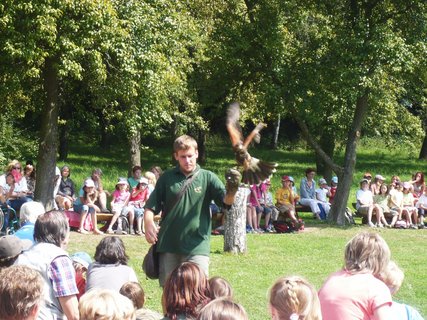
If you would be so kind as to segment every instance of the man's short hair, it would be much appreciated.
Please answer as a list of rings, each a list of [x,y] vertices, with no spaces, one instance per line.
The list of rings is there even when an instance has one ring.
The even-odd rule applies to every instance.
[[[39,216],[36,221],[34,229],[34,238],[35,242],[40,243],[48,243],[53,244],[60,247],[62,243],[67,237],[69,233],[69,224],[67,219],[64,213],[58,210],[51,210]]]
[[[19,265],[15,265],[8,268],[2,269],[0,272],[0,295],[1,299],[0,308],[0,319],[5,320],[20,320],[29,319],[30,315],[34,315],[34,319],[43,295],[43,281],[41,276],[37,271],[27,266]]]
[[[174,140],[173,149],[174,153],[175,153],[181,150],[187,150],[191,148],[192,146],[197,152],[198,148],[197,142],[193,137],[186,135],[181,135],[180,137],[176,138],[175,142]]]
[[[23,204],[20,210],[20,223],[22,224],[26,222],[35,223],[38,216],[44,213],[45,209],[42,203],[40,202],[34,201],[30,201]]]

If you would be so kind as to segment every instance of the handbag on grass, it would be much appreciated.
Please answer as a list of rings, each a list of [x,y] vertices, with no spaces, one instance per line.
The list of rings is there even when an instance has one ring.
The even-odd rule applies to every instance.
[[[157,252],[157,242],[151,245],[147,253],[144,258],[142,265],[142,268],[147,277],[151,279],[159,279],[159,255]],[[198,170],[189,178],[185,181],[180,190],[178,194],[170,204],[168,209],[166,211],[166,205],[163,211],[162,218],[166,216],[167,212],[171,211],[179,201],[188,188],[191,183],[195,178],[198,174],[200,170]]]

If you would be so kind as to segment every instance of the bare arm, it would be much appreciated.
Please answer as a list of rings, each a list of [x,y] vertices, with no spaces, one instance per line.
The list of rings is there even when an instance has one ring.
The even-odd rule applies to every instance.
[[[145,209],[144,214],[144,215],[145,237],[147,241],[148,242],[152,244],[156,243],[158,239],[157,236],[160,227],[157,226],[154,221],[154,212],[150,209]]]
[[[80,319],[78,307],[78,301],[76,295],[70,295],[72,296],[58,297],[58,299],[61,305],[62,309],[68,320],[78,320]]]
[[[374,310],[374,316],[376,320],[394,320],[395,318],[394,314],[392,312],[391,306],[389,305],[383,305]]]

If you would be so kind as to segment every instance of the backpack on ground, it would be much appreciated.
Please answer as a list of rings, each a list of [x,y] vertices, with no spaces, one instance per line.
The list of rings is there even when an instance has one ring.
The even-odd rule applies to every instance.
[[[129,234],[130,232],[130,225],[128,220],[127,217],[123,216],[119,216],[117,220],[113,226],[113,230],[114,230],[118,233]]]
[[[347,207],[345,211],[345,220],[347,224],[354,225],[356,224],[353,216],[353,213],[349,207]]]

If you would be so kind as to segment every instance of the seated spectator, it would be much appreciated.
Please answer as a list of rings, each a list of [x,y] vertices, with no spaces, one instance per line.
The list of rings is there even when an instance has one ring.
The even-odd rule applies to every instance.
[[[75,212],[80,213],[80,225],[78,231],[79,233],[86,234],[89,232],[84,229],[84,223],[89,213],[92,220],[94,234],[103,234],[103,232],[98,229],[97,224],[97,218],[96,213],[100,211],[99,207],[95,204],[97,197],[97,193],[94,182],[90,179],[86,179],[83,186],[79,192],[79,196],[74,203],[73,207]]]
[[[360,182],[360,188],[356,194],[356,208],[358,212],[362,215],[367,216],[367,222],[370,227],[375,227],[372,221],[372,216],[375,215],[377,219],[377,223],[381,223],[382,210],[378,205],[374,204],[372,192],[369,189],[368,180],[362,179]]]
[[[90,264],[87,273],[86,292],[94,288],[109,289],[119,292],[119,291],[123,284],[129,281],[138,281],[135,273],[132,267],[128,266],[128,258],[123,241],[118,236],[107,236],[100,241],[96,248],[95,257],[95,262]]]
[[[158,180],[161,175],[163,174],[163,170],[158,166],[152,166],[149,171],[153,173],[155,175],[155,179]]]
[[[403,194],[402,190],[403,186],[402,185],[399,181],[399,178],[395,176],[392,177],[392,182],[389,188],[389,203],[388,205],[392,214],[393,214],[397,213],[397,219],[394,220],[394,223],[392,220],[391,226],[394,227],[396,226],[396,222],[401,219],[403,206]]]
[[[142,224],[144,209],[145,204],[148,199],[148,181],[145,177],[140,178],[138,183],[131,193],[129,202],[129,206],[133,208],[134,215],[134,219],[136,219],[136,235],[143,235],[142,228]]]
[[[112,234],[114,233],[113,229],[114,223],[118,220],[120,216],[129,216],[129,220],[130,230],[131,234],[135,234],[133,227],[134,219],[134,213],[133,206],[129,206],[130,194],[128,187],[127,178],[119,178],[117,183],[115,187],[116,189],[112,195],[111,207],[113,215],[108,227],[107,233]],[[119,222],[118,225],[117,232],[120,233],[127,234],[126,230],[121,230],[121,226]]]
[[[330,209],[330,204],[328,201],[328,197],[330,196],[330,192],[329,187],[325,179],[321,178],[320,180],[319,178],[319,186],[320,187],[315,190],[316,199],[319,201],[318,205],[321,212],[320,214],[322,219],[323,220],[327,219]]]
[[[116,291],[107,289],[101,289],[97,288],[90,291],[83,295],[79,302],[80,318],[86,320],[98,320],[102,319],[111,320],[132,320],[136,319],[135,312],[131,301]]]
[[[332,204],[337,190],[338,181],[338,177],[337,176],[333,176],[335,177],[332,177],[330,186],[329,191],[330,192],[329,199],[329,203]]]
[[[145,300],[145,294],[141,285],[137,282],[128,282],[122,285],[119,293],[131,300],[136,311],[136,320],[142,320],[147,319],[158,320],[163,318],[163,316],[157,312],[152,311],[144,308]]]
[[[1,237],[0,238],[0,269],[9,267],[14,264],[17,259],[24,249],[24,244],[21,239],[20,239],[14,235],[6,235]]]
[[[1,185],[0,184],[1,198],[1,202],[0,204],[3,210],[4,214],[4,220],[3,225],[1,231],[5,231],[6,235],[9,231],[9,221],[11,217],[11,214],[13,214],[14,209],[11,208],[10,203],[11,200],[15,199],[15,194],[14,190],[15,186],[15,181],[13,175],[10,173],[6,175],[5,180],[5,184]]]
[[[402,218],[405,218],[406,222],[409,227],[413,229],[417,229],[418,219],[418,211],[414,203],[414,199],[413,195],[411,191],[411,184],[408,182],[404,182],[403,185],[402,214]]]
[[[141,166],[134,166],[132,169],[132,176],[128,178],[128,182],[130,186],[131,189],[133,189],[136,187],[140,180],[142,176],[142,170]]]
[[[218,298],[210,302],[201,310],[197,320],[249,320],[248,316],[244,308],[239,304],[229,299],[225,298]]]
[[[276,191],[276,206],[279,211],[279,215],[278,220],[284,221],[286,218],[290,218],[295,224],[299,224],[296,214],[295,207],[295,203],[298,199],[298,195],[294,193],[292,189],[290,177],[288,176],[283,176],[281,182],[282,180],[282,187]]]
[[[13,160],[7,166],[5,174],[0,176],[0,185],[3,189],[3,193],[7,195],[6,203],[11,207],[17,212],[19,211],[23,203],[33,200],[29,197],[27,197],[28,188],[26,179],[22,174],[22,167],[19,161]]]
[[[34,226],[37,219],[39,215],[45,213],[45,209],[42,203],[37,201],[28,202],[23,204],[20,211],[20,223],[21,227],[14,235],[23,240],[28,240],[34,243],[34,236],[33,238],[34,230]]]
[[[34,320],[38,319],[38,315],[39,309],[42,303],[44,285],[43,280],[39,273],[34,269],[24,266],[11,266],[11,267],[0,270],[0,294],[1,298],[0,311],[0,319],[5,320]]]
[[[248,188],[246,190],[247,203],[246,212],[246,232],[249,233],[258,233],[259,228],[258,223],[258,221],[255,207],[251,204],[250,200],[251,190],[252,189]]]
[[[425,213],[427,210],[427,193],[426,195],[427,189],[425,189],[423,195],[420,196],[416,205],[418,209],[418,217],[419,223],[418,227],[419,229],[423,229],[425,228],[424,219]]]
[[[260,182],[259,184],[255,184],[251,186],[251,191],[250,200],[251,204],[255,209],[257,217],[257,224],[258,228],[254,231],[262,232],[266,231],[268,232],[272,232],[272,230],[268,229],[270,219],[271,215],[271,209],[265,205],[265,194],[266,186],[265,182]],[[264,215],[264,227],[262,230],[260,226],[261,222],[261,219]]]
[[[299,201],[301,205],[305,206],[309,206],[315,217],[320,220],[320,213],[321,211],[318,205],[320,203],[316,198],[315,193],[316,187],[316,183],[314,179],[315,174],[315,170],[311,168],[307,168],[305,172],[306,177],[301,180],[300,189],[300,197],[301,197]]]
[[[269,292],[269,308],[272,319],[283,320],[303,319],[310,320],[321,320],[322,318],[319,299],[316,291],[312,285],[309,282],[302,278],[297,276],[290,276],[288,277],[282,277],[276,280]]]
[[[217,277],[211,277],[209,280],[209,287],[210,297],[211,299],[224,298],[233,299],[233,290],[229,282],[223,278],[221,277],[215,276]]]
[[[264,193],[265,195],[264,205],[271,210],[271,214],[270,219],[268,225],[266,229],[267,232],[274,232],[273,221],[276,221],[278,217],[279,212],[274,203],[274,201],[272,193],[270,190],[271,185],[271,181],[268,179],[266,183],[266,189]]]
[[[372,174],[369,172],[365,172],[363,176],[363,180],[364,179],[368,180],[369,187],[371,185],[372,179]]]
[[[404,279],[404,274],[403,272],[394,261],[390,261],[390,262],[385,271],[380,275],[380,279],[386,284],[390,291],[392,295],[395,295],[399,290],[401,286]],[[400,303],[393,301],[392,304],[392,312],[396,319],[407,320],[423,320],[424,318],[420,315],[418,311],[412,307],[406,304]]]
[[[390,209],[388,205],[390,196],[389,195],[388,190],[389,188],[387,184],[383,183],[380,188],[380,193],[376,195],[373,197],[374,201],[374,204],[378,205],[382,211],[383,213],[381,220],[382,224],[387,227],[394,226],[395,222],[396,222],[398,217],[398,213],[395,211]],[[391,225],[389,225],[385,217],[386,215],[391,216],[392,216],[392,218]]]
[[[58,191],[55,197],[55,200],[60,210],[70,210],[73,206],[75,198],[75,187],[74,183],[70,177],[70,168],[67,166],[63,166],[60,171],[61,177],[59,186]]]
[[[79,319],[78,303],[77,299],[78,289],[76,285],[75,273],[73,267],[72,262],[65,249],[69,240],[69,228],[68,221],[63,212],[54,210],[45,213],[39,216],[36,221],[34,231],[34,237],[36,244],[21,254],[16,262],[17,265],[26,265],[35,269],[42,275],[45,285],[45,289],[43,298],[44,302],[40,308],[39,319],[62,319],[75,320]]]
[[[391,306],[392,300],[390,292],[386,285],[378,278],[386,269],[390,260],[390,251],[388,245],[381,236],[375,233],[362,232],[353,237],[347,244],[345,250],[345,264],[343,269],[330,275],[319,291],[319,296],[323,319],[333,320],[352,319],[370,319],[385,320],[393,319]]]
[[[149,171],[148,171],[144,173],[144,177],[148,180],[148,195],[149,197],[151,193],[154,189],[157,181],[156,176],[153,172]]]
[[[373,195],[374,196],[379,194],[380,192],[380,188],[383,183],[384,183],[385,179],[382,175],[378,174],[377,174],[374,179],[374,182],[370,184],[370,189]]]
[[[413,179],[409,182],[412,184],[414,197],[417,198],[421,197],[423,195],[426,188],[425,184],[425,180],[423,172],[416,172],[413,177]]]
[[[95,186],[95,190],[97,191],[97,197],[94,202],[100,208],[100,212],[109,213],[111,212],[107,209],[107,196],[110,196],[110,193],[106,190],[104,190],[102,180],[103,171],[99,168],[98,168],[93,170],[91,177],[93,181]]]
[[[201,308],[205,306],[210,300],[209,295],[209,285],[208,280],[205,274],[198,265],[192,262],[184,262],[173,270],[167,279],[164,286],[162,298],[162,305],[165,316],[162,320],[181,319],[189,319],[197,317]]]
[[[24,174],[27,184],[27,197],[31,198],[32,200],[34,197],[35,186],[36,180],[36,172],[34,166],[31,164],[27,164],[24,169]]]
[[[77,252],[70,256],[71,257],[76,275],[76,285],[78,289],[79,293],[77,294],[77,298],[79,301],[81,297],[86,291],[86,285],[87,271],[89,266],[92,262],[92,260],[88,253],[84,252]]]

